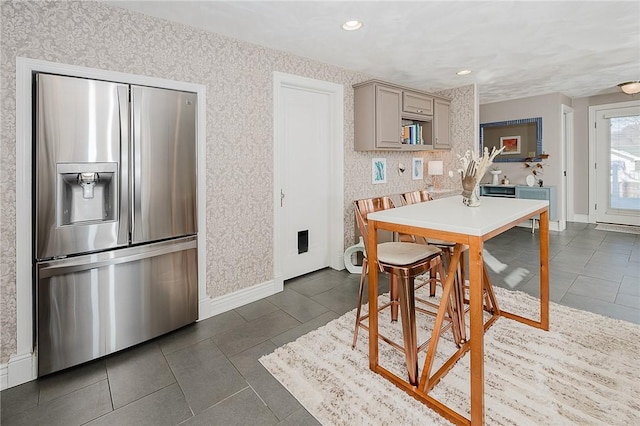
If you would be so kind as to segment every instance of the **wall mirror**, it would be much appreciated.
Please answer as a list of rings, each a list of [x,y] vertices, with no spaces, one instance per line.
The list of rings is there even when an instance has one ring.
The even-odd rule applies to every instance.
[[[494,146],[497,150],[504,146],[505,148],[501,154],[495,157],[494,162],[523,162],[528,159],[538,160],[542,152],[542,117],[487,123],[480,124],[480,147],[481,153],[486,146],[491,151]]]

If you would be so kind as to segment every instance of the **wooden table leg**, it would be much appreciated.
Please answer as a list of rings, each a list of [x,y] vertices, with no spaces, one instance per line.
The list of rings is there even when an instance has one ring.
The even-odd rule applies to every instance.
[[[431,381],[431,371],[433,364],[442,327],[449,303],[456,284],[455,277],[455,269],[460,259],[461,249],[461,245],[457,244],[455,248],[449,268],[449,272],[444,282],[441,300],[433,327],[432,334],[429,344],[418,388],[423,392],[428,392],[440,378],[435,378]]]
[[[470,289],[469,301],[470,307],[470,334],[471,408],[471,424],[476,425],[480,425],[484,424],[484,345],[483,339],[484,335],[483,314],[483,261],[482,257],[483,245],[483,240],[479,237],[471,237],[469,241],[469,267]]]
[[[369,309],[369,357],[370,369],[376,371],[378,364],[378,311],[377,307],[378,291],[378,277],[379,269],[377,255],[377,230],[375,221],[369,221],[368,246],[370,248],[367,254],[369,263],[369,287],[368,291]]]
[[[548,219],[549,215],[548,210],[546,210],[540,214],[539,226],[540,230],[540,282],[540,301],[541,305],[540,320],[540,327],[544,330],[549,331],[549,223]]]

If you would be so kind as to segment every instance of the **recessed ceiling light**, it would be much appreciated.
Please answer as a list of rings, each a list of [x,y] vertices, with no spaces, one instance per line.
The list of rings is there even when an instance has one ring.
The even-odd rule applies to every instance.
[[[347,20],[342,26],[343,29],[348,31],[352,31],[360,29],[363,25],[361,21],[355,20]]]
[[[456,74],[460,76],[465,75],[467,75],[471,73],[472,71],[468,69],[466,69],[464,70],[458,71]]]

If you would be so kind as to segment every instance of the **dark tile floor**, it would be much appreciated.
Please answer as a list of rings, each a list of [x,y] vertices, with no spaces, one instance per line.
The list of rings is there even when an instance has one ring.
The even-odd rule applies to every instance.
[[[318,423],[257,361],[259,357],[353,309],[356,303],[359,276],[326,269],[286,282],[284,292],[189,326],[151,341],[102,359],[6,390],[1,393],[1,425],[13,425],[309,425]],[[595,230],[593,225],[572,223],[563,233],[550,232],[550,300],[566,305],[640,324],[640,236]],[[485,256],[494,285],[525,291],[537,296],[538,288],[537,262],[538,234],[532,235],[527,228],[515,228],[487,242]],[[387,290],[383,281],[381,291]]]

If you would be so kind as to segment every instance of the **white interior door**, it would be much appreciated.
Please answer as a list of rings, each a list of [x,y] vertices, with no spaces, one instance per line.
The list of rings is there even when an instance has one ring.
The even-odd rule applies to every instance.
[[[284,177],[282,199],[285,244],[283,278],[287,279],[320,269],[328,266],[329,202],[329,154],[327,149],[329,146],[328,133],[330,121],[329,112],[329,98],[327,94],[293,88],[283,88],[282,95],[284,115]]]
[[[600,222],[640,226],[640,101],[639,104],[617,108],[601,108],[596,111],[596,162],[595,166],[596,182],[596,221]]]
[[[344,248],[343,189],[343,89],[341,85],[284,74],[277,73],[274,82],[274,103],[275,171],[274,175],[275,209],[275,280],[281,282],[328,266],[337,269],[343,269],[342,255]]]

